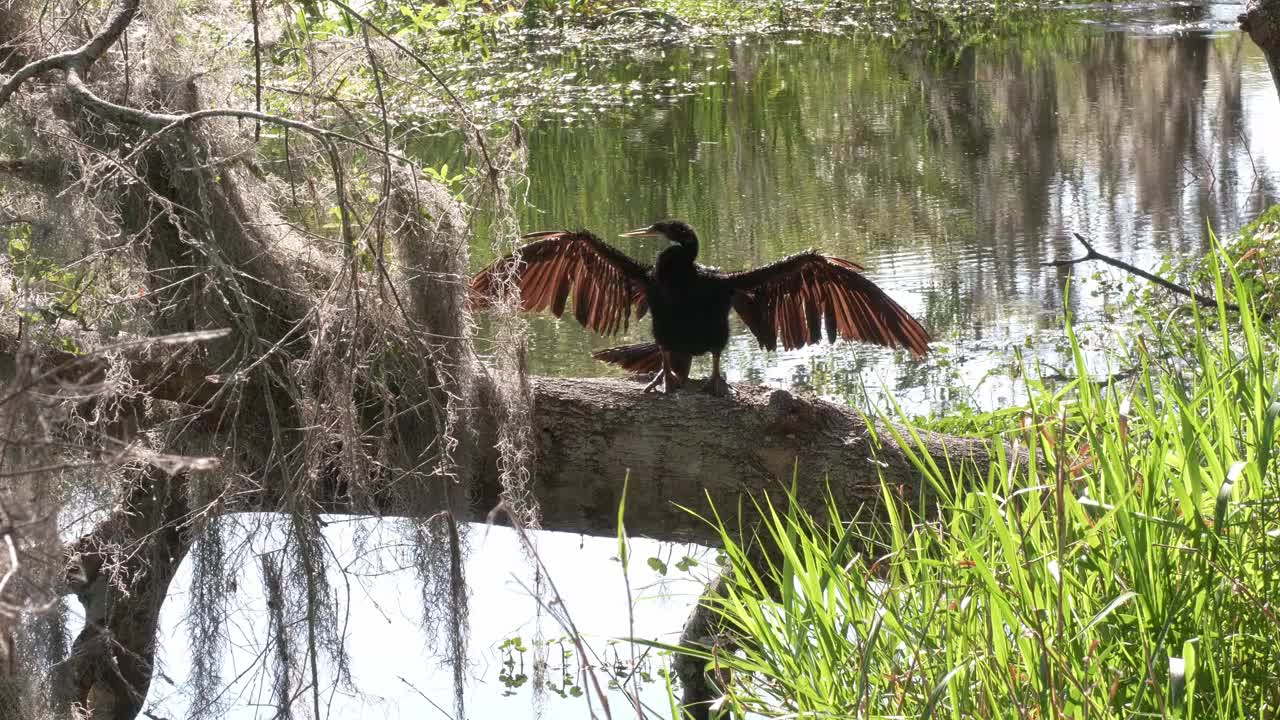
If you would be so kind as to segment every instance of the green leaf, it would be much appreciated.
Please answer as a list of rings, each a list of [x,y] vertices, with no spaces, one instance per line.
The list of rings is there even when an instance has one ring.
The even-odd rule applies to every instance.
[[[930,692],[927,704],[922,715],[925,720],[932,718],[934,709],[941,698],[942,694],[945,692],[950,681],[963,670],[967,669],[967,665],[961,665],[954,668],[947,673]]]
[[[625,569],[628,563],[628,546],[625,529],[624,518],[626,503],[626,498],[629,481],[629,469],[624,477],[624,484],[621,497],[619,502],[617,514],[617,539],[619,551],[618,554],[619,559]]]
[[[1176,657],[1170,656],[1168,660],[1169,673],[1170,677],[1170,699],[1175,708],[1182,707],[1185,698],[1186,682],[1186,666],[1185,659]]]
[[[1215,504],[1214,517],[1214,530],[1220,534],[1225,532],[1227,524],[1227,509],[1231,499],[1235,485],[1246,465],[1243,461],[1237,461],[1231,466],[1223,483],[1218,492]]]
[[[1137,592],[1129,591],[1120,594],[1115,598],[1104,608],[1092,618],[1080,632],[1078,636],[1083,634],[1104,620],[1108,616],[1131,599],[1137,597]]]
[[[1183,654],[1185,685],[1184,699],[1185,707],[1185,717],[1189,720],[1194,717],[1197,667],[1195,645],[1193,641],[1189,640],[1183,643]]]

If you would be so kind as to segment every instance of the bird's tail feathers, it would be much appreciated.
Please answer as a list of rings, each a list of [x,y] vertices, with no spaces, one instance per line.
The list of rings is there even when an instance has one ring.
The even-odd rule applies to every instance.
[[[658,372],[662,367],[662,352],[657,343],[649,342],[621,346],[593,352],[592,355],[595,359],[618,366],[634,374],[645,376]],[[688,379],[692,362],[692,356],[673,352],[669,354],[670,367],[681,383]]]
[[[654,373],[661,369],[662,360],[660,347],[655,343],[649,342],[620,346],[593,352],[592,357],[598,360],[615,365],[634,373]]]

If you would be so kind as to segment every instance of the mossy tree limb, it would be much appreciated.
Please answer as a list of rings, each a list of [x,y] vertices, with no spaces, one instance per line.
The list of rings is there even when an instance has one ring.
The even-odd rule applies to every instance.
[[[680,506],[706,512],[708,498],[730,517],[742,509],[741,522],[748,531],[754,524],[752,499],[781,496],[795,475],[806,511],[821,515],[828,486],[840,508],[862,510],[862,516],[873,521],[882,502],[881,479],[907,504],[919,497],[918,475],[901,449],[890,440],[877,447],[866,424],[849,409],[784,391],[741,385],[735,399],[722,399],[691,391],[667,397],[642,394],[636,384],[624,381],[534,378],[534,422],[538,459],[533,477],[545,529],[612,537],[624,472],[631,471],[627,529],[636,536],[716,545],[716,531]],[[180,497],[185,473],[169,476],[154,472],[147,474],[148,508],[125,507],[69,549],[73,583],[90,619],[105,618],[102,625],[90,625],[76,643],[82,658],[105,646],[117,648],[112,662],[77,665],[78,696],[112,712],[98,717],[134,718],[150,678],[150,668],[139,660],[153,658],[159,603],[190,542],[173,527],[188,520],[185,509],[155,499]],[[336,473],[322,480],[311,496],[326,513],[431,516],[449,507],[437,493],[406,488],[357,501],[345,492],[345,480]],[[484,522],[503,491],[495,451],[473,454],[471,466],[458,468],[473,488],[470,504],[456,517]],[[287,474],[272,472],[255,478],[260,493],[239,492],[212,512],[272,511],[283,506]],[[987,448],[980,440],[930,435],[922,439],[936,462],[987,464]],[[113,593],[101,568],[116,563],[115,549],[134,546],[143,539],[150,570],[117,575],[126,585]],[[493,448],[497,419],[480,412],[463,432],[476,437],[475,448]],[[263,457],[225,458],[239,465],[238,473],[270,466]],[[100,669],[117,666],[128,683]],[[179,396],[202,396],[200,388],[184,388]],[[174,392],[173,377],[165,377],[165,393]],[[147,363],[139,361],[132,367],[146,372]],[[212,430],[196,424],[190,432]],[[129,668],[120,658],[136,658]],[[201,377],[187,368],[187,378]]]

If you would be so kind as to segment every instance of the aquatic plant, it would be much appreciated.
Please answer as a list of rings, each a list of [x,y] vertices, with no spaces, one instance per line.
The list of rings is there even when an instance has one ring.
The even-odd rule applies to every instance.
[[[1003,450],[990,468],[941,467],[921,451],[916,467],[934,489],[937,506],[906,507],[885,487],[885,524],[867,524],[854,508],[827,507],[833,523],[821,522],[787,504],[769,504],[756,540],[774,551],[759,553],[716,517],[732,572],[721,598],[711,601],[733,651],[704,650],[699,655],[727,681],[719,706],[734,716],[747,713],[809,717],[1129,717],[1136,713],[1178,717],[1263,718],[1280,706],[1274,671],[1280,664],[1277,496],[1276,439],[1278,364],[1273,327],[1259,320],[1256,289],[1216,245],[1209,271],[1218,308],[1203,313],[1193,305],[1171,311],[1190,314],[1188,323],[1167,322],[1168,314],[1145,313],[1146,332],[1130,341],[1137,370],[1128,379],[1096,383],[1067,318],[1077,379],[1055,389],[1028,380],[1029,402],[1018,412],[1016,425],[990,437]],[[880,418],[906,424],[888,432],[909,442],[915,431],[900,413]]]

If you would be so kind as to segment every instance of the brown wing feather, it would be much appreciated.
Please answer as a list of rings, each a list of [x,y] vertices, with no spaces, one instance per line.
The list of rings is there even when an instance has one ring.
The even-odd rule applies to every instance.
[[[774,351],[780,341],[785,350],[821,342],[824,331],[831,342],[837,337],[908,349],[916,356],[923,356],[928,350],[929,334],[914,318],[861,272],[861,266],[846,260],[807,251],[754,270],[724,274],[723,278],[734,290],[733,307],[764,348]]]
[[[491,304],[500,290],[502,276],[514,271],[514,280],[520,289],[522,310],[534,312],[549,310],[555,317],[562,317],[572,294],[575,318],[586,327],[601,334],[610,335],[626,328],[634,310],[636,317],[643,317],[647,309],[645,290],[648,268],[586,231],[553,231],[528,234],[523,238],[532,241],[520,249],[518,263],[512,255],[501,258],[477,273],[470,282],[470,299],[473,307],[485,307]]]

